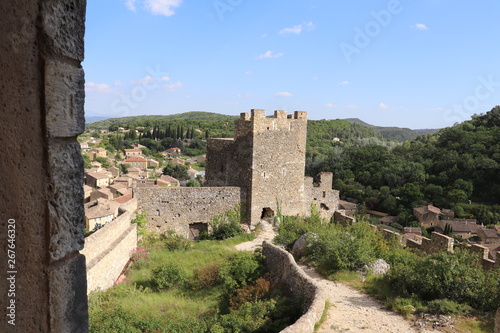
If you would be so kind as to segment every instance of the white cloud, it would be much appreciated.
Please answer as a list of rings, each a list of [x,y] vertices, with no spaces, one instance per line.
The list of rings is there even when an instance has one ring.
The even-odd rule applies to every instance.
[[[264,33],[260,36],[264,38],[268,36],[268,34],[266,33]]]
[[[179,90],[181,87],[182,89],[183,83],[179,81],[178,82],[169,84],[168,85],[164,85],[165,90],[172,92],[175,91]]]
[[[434,111],[443,111],[446,109],[442,107],[437,107],[432,110]]]
[[[380,108],[383,109],[388,109],[389,107],[385,104],[381,102],[379,105]]]
[[[431,30],[424,24],[418,23],[414,25],[415,28],[419,30]]]
[[[181,5],[183,0],[145,0],[144,5],[145,8],[152,13],[152,14],[157,15],[171,16],[175,14],[174,10],[172,9],[177,8]]]
[[[272,52],[274,51],[268,51],[258,56],[257,59],[261,59],[276,58],[280,57],[284,55],[283,53],[278,53],[276,54]]]
[[[310,31],[314,29],[315,27],[313,23],[312,22],[308,22],[308,23],[301,24],[286,28],[283,29],[278,32],[280,34],[290,34],[288,33],[295,34],[301,34],[301,33],[303,30]]]
[[[239,98],[248,98],[255,97],[255,95],[253,94],[245,94],[237,93],[236,97],[237,96]]]
[[[351,83],[348,81],[342,81],[337,84],[339,85],[347,85]]]
[[[325,106],[328,108],[335,108],[336,106],[336,105],[331,103],[327,103]]]
[[[289,92],[277,92],[275,95],[275,96],[280,97],[289,97],[294,96]]]
[[[350,105],[346,105],[345,108],[348,109],[356,109],[357,107],[357,105],[351,105],[353,104]]]
[[[135,85],[148,85],[152,84],[156,82],[166,82],[170,81],[170,77],[166,76],[161,77],[158,79],[149,75],[145,77],[137,80],[132,81],[131,83]]]
[[[254,74],[250,71],[248,70],[244,72],[246,73],[245,74],[250,76]]]
[[[311,78],[312,81],[316,81],[320,78],[317,76],[315,76]]]
[[[136,0],[126,0],[125,3],[126,8],[132,11],[136,11],[136,5],[135,7]]]
[[[93,93],[116,93],[116,92],[112,87],[107,84],[101,83],[88,82],[85,84],[85,88],[86,92]]]

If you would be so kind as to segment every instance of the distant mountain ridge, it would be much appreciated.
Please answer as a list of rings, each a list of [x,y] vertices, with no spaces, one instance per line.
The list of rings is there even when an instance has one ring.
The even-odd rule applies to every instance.
[[[371,128],[375,131],[381,135],[386,139],[391,140],[403,142],[404,141],[413,140],[420,135],[427,134],[431,134],[435,133],[441,129],[417,129],[413,130],[408,128],[395,127],[391,127],[377,126],[369,124],[363,121],[358,118],[348,118],[344,120],[354,123],[359,124]]]
[[[133,123],[146,121],[150,123],[169,121],[175,120],[180,121],[223,121],[225,122],[235,120],[239,116],[231,116],[212,112],[198,111],[192,111],[188,112],[168,115],[149,115],[133,116],[114,118],[108,118],[96,116],[87,117],[86,123],[90,128],[99,129],[106,129],[111,125],[116,124],[125,125]],[[376,126],[367,123],[357,118],[348,118],[343,120],[352,123],[364,126],[371,129],[382,137],[388,140],[403,142],[404,141],[413,140],[420,135],[425,134],[431,134],[436,132],[440,129],[419,129],[413,130],[408,128]]]

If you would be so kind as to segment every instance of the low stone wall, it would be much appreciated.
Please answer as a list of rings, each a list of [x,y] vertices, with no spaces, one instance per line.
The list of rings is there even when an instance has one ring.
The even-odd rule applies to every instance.
[[[262,252],[265,257],[266,266],[271,275],[278,276],[285,284],[295,298],[303,300],[303,306],[304,314],[292,325],[281,331],[283,333],[313,333],[315,324],[320,320],[325,307],[325,299],[318,287],[310,277],[306,275],[296,263],[292,255],[286,251],[265,241],[263,244]]]
[[[135,216],[135,209],[138,200],[132,199],[125,208],[131,209],[124,212],[114,220],[109,223],[89,236],[85,238],[85,244],[84,248],[81,252],[86,257],[87,277],[87,294],[97,289],[105,290],[113,285],[120,275],[123,269],[129,260],[133,249],[137,247],[137,225],[130,222]]]
[[[166,188],[138,188],[134,189],[134,196],[138,201],[138,207],[139,211],[147,213],[148,225],[148,230],[157,232],[164,233],[168,230],[175,230],[178,234],[189,237],[189,224],[196,223],[206,223],[210,222],[212,217],[223,213],[233,208],[237,205],[241,203],[241,189],[237,187],[182,187]]]
[[[454,242],[453,238],[440,234],[434,231],[431,235],[431,239],[425,237],[421,237],[421,242],[416,241],[409,239],[407,241],[406,246],[410,248],[415,248],[423,251],[430,254],[442,252],[453,252],[453,246]]]

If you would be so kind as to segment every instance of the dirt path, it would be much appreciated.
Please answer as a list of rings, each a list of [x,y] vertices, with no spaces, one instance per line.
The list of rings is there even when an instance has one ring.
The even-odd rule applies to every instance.
[[[417,332],[424,333],[437,332],[439,331],[419,330],[412,327],[412,322],[405,319],[401,316],[387,310],[377,301],[366,295],[348,286],[322,278],[313,268],[309,268],[301,265],[300,267],[323,289],[326,297],[331,304],[326,319],[317,332],[318,333],[346,332],[353,333],[359,332],[366,333],[410,333]],[[254,240],[236,245],[236,249],[250,251],[262,246],[264,240],[272,241],[275,235],[275,232],[270,224],[264,223],[262,226],[262,230]]]

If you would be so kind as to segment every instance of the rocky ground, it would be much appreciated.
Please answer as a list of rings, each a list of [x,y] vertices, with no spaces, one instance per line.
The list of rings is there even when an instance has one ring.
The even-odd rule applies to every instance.
[[[408,333],[417,332],[426,333],[438,331],[424,329],[423,325],[417,325],[413,322],[405,319],[401,316],[386,310],[379,302],[368,296],[348,286],[322,278],[314,269],[305,266],[301,266],[304,271],[322,288],[331,305],[326,318],[317,333],[341,332],[386,333]],[[252,241],[239,244],[235,247],[239,250],[253,250],[261,246],[262,243],[265,239],[270,241],[274,238],[275,234],[271,225],[264,222],[257,238]]]

